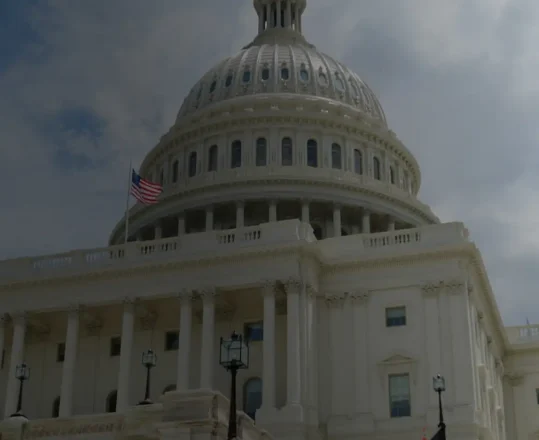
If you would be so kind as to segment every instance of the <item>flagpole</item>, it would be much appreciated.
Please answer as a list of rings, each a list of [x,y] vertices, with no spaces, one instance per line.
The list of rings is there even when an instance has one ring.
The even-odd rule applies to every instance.
[[[130,160],[128,178],[127,193],[126,200],[125,221],[125,239],[124,243],[127,244],[128,240],[129,220],[129,201],[131,184],[132,176],[132,160]]]

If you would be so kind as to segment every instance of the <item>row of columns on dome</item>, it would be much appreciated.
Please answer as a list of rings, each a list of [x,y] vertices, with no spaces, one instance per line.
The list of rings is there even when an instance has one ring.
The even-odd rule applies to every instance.
[[[294,406],[301,403],[300,348],[301,323],[305,321],[301,319],[300,301],[309,301],[314,305],[313,297],[309,295],[307,300],[302,293],[313,292],[311,288],[298,280],[292,279],[284,283],[272,281],[265,282],[259,288],[263,297],[263,394],[262,407],[270,411],[276,408],[276,304],[281,295],[286,296],[287,332],[286,371],[287,377],[286,406]],[[182,392],[190,389],[190,363],[193,323],[193,300],[202,300],[202,320],[199,389],[214,390],[214,369],[218,360],[215,351],[215,334],[216,300],[220,293],[215,287],[196,290],[183,290],[178,296],[180,304],[179,325],[179,337],[176,373],[176,390]],[[116,411],[120,412],[130,407],[131,397],[131,389],[130,384],[135,326],[135,310],[138,304],[137,299],[126,299],[123,304],[120,358],[117,384]],[[73,411],[73,392],[82,312],[78,306],[68,310],[65,352],[61,381],[59,417],[70,417]],[[25,339],[32,317],[25,314],[13,315],[13,335],[4,413],[7,418],[16,411],[18,393],[17,366],[23,364],[25,359]],[[0,327],[0,352],[4,350],[5,332],[5,318]]]
[[[299,218],[303,223],[310,223],[317,239],[362,233],[370,233],[383,232],[414,227],[408,224],[399,222],[390,215],[374,213],[364,209],[333,204],[303,202],[299,204],[292,201],[271,202],[255,201],[246,203],[240,201],[233,203],[208,206],[204,208],[191,210],[174,217],[166,217],[149,226],[141,228],[135,236],[130,237],[130,241],[142,241],[173,237],[184,234],[256,226],[263,223]]]
[[[261,33],[268,29],[275,28],[290,28],[300,32],[302,32],[300,16],[301,11],[298,3],[291,0],[278,0],[276,1],[269,1],[260,6],[261,10],[258,10],[259,22],[259,33]]]

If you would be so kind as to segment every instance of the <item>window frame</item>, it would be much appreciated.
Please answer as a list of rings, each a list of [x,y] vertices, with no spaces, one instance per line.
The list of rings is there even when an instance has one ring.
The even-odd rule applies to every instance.
[[[256,413],[261,406],[263,399],[263,383],[262,378],[258,377],[251,377],[245,381],[242,388],[243,392],[243,412],[254,420],[256,419]],[[250,394],[248,386],[252,384],[259,384],[259,390],[257,393],[261,395],[259,399],[260,403],[260,406],[254,410],[254,412],[249,411],[248,405],[249,403],[248,395]]]
[[[65,360],[65,355],[66,343],[64,342],[59,342],[58,344],[57,342],[56,353],[56,362],[59,363],[63,363]]]
[[[340,144],[334,142],[331,146],[331,165],[332,169],[335,169],[342,170],[343,166],[342,155],[342,148]],[[336,161],[336,155],[338,155],[338,161]]]
[[[245,322],[243,328],[244,326],[244,331],[245,339],[246,343],[257,342],[264,342],[263,321],[261,320],[259,321],[253,321]],[[254,334],[260,333],[260,337],[254,338],[252,336],[253,332]],[[259,327],[254,332],[251,328],[255,326]]]
[[[197,174],[197,168],[198,156],[196,151],[192,151],[189,153],[188,160],[188,177],[195,177]]]
[[[121,344],[122,346],[121,336],[111,336],[109,340],[109,357],[115,357],[120,356],[121,352]],[[117,354],[115,349],[116,345],[118,347]]]
[[[401,373],[394,373],[388,375],[388,395],[389,411],[389,415],[391,419],[408,417],[412,417],[412,411],[411,380],[409,372],[403,372]],[[394,414],[393,402],[395,398],[401,396],[394,396],[392,392],[392,379],[404,378],[405,376],[407,379],[407,407],[404,414]]]
[[[217,171],[218,167],[218,147],[215,143],[209,147],[208,152],[208,166],[207,168],[208,172],[212,172]]]
[[[374,156],[373,159],[373,178],[377,180],[382,180],[382,176],[381,163],[380,159],[376,156]]]
[[[318,168],[318,151],[319,153],[318,147],[318,143],[316,139],[311,138],[307,141],[306,148],[306,156],[307,166],[313,167],[314,168]],[[310,164],[310,154],[314,149],[314,165]]]
[[[359,175],[363,175],[363,153],[359,148],[355,148],[354,151],[353,155],[354,165],[354,172]],[[358,159],[359,157],[359,161],[358,163]]]
[[[165,352],[176,351],[179,349],[179,330],[170,330],[165,332],[164,337],[164,350]],[[171,346],[169,346],[169,345],[170,340],[168,339],[173,337],[176,339],[176,343]]]
[[[256,139],[255,150],[255,166],[267,166],[268,163],[267,158],[267,139],[261,136]],[[260,160],[262,155],[260,154],[263,149],[263,160],[264,161]]]
[[[385,324],[387,328],[402,327],[407,325],[407,313],[406,306],[392,306],[385,308]],[[388,316],[390,311],[395,311],[398,310],[403,310],[403,316],[397,318]]]
[[[230,169],[239,168],[242,166],[242,155],[243,151],[242,144],[241,140],[235,140],[231,143],[230,158]],[[235,153],[238,152],[239,150],[239,155],[240,156],[236,157]]]
[[[291,137],[286,136],[281,139],[281,166],[293,166],[294,160],[293,142]],[[287,156],[285,160],[285,158],[285,151]]]

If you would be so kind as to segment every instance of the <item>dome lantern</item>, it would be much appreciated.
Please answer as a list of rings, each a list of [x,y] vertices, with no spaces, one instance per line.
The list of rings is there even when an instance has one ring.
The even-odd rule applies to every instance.
[[[259,35],[270,29],[292,29],[299,33],[302,33],[301,17],[306,5],[306,0],[254,0],[253,4],[257,13],[259,21]]]

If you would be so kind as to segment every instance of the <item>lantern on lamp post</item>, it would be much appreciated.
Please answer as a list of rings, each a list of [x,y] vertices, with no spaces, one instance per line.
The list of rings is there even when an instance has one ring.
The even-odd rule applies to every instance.
[[[26,417],[22,413],[22,403],[24,382],[29,379],[30,375],[30,369],[26,363],[22,363],[16,366],[15,376],[18,381],[19,379],[19,390],[16,410],[14,414],[11,415],[11,417]]]
[[[446,389],[445,379],[442,375],[438,374],[433,379],[433,387],[434,391],[438,394],[439,412],[439,422],[438,426],[439,430],[434,438],[434,439],[439,440],[446,440],[446,433],[445,435],[446,426],[444,421],[442,401],[442,394]]]
[[[231,386],[230,401],[229,420],[227,440],[231,440],[237,437],[236,396],[236,379],[238,370],[248,368],[249,362],[249,349],[248,345],[244,343],[243,337],[233,332],[229,340],[221,338],[220,343],[220,363],[231,375]]]
[[[153,350],[150,349],[142,353],[142,364],[146,369],[146,380],[145,393],[144,400],[139,403],[139,405],[145,405],[152,404],[152,401],[150,399],[150,383],[151,369],[156,366],[157,357]]]

